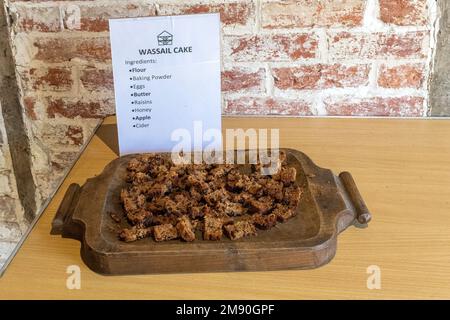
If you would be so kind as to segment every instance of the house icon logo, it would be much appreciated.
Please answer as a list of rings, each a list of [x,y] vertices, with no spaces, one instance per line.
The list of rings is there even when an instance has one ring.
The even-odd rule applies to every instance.
[[[173,39],[173,35],[166,31],[162,31],[157,37],[158,43],[159,46],[172,45]]]

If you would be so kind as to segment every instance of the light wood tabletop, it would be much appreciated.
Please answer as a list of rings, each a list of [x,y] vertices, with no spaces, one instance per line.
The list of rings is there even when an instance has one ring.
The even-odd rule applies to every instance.
[[[90,271],[79,258],[80,242],[50,235],[51,223],[60,202],[70,183],[83,184],[87,179],[100,173],[106,164],[117,157],[114,151],[116,147],[115,118],[107,118],[87,147],[0,281],[0,298],[101,299],[299,299],[307,298],[320,299],[450,298],[450,122],[444,120],[296,118],[223,118],[223,128],[280,128],[281,147],[289,147],[303,151],[318,165],[337,173],[346,170],[351,172],[361,193],[373,215],[373,219],[366,229],[351,227],[339,236],[336,257],[328,264],[317,269],[292,271],[124,276],[103,276]],[[81,267],[81,290],[66,288],[67,268],[70,264]],[[367,289],[368,266],[379,266],[381,278],[381,289]]]

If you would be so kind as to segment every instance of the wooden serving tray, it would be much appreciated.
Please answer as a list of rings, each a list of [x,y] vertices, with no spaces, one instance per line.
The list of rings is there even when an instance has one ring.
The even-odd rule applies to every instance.
[[[63,237],[76,239],[81,242],[81,255],[84,262],[95,272],[108,275],[240,271],[254,271],[316,268],[329,262],[335,255],[338,234],[352,224],[365,225],[370,221],[371,216],[350,174],[346,171],[337,176],[327,169],[318,168],[304,153],[291,149],[283,149],[287,154],[288,165],[297,167],[297,183],[304,188],[297,216],[269,230],[260,230],[256,236],[233,241],[226,239],[219,241],[208,241],[198,240],[188,243],[177,240],[162,242],[157,242],[149,238],[130,243],[120,241],[117,235],[119,229],[128,225],[125,219],[118,225],[111,217],[111,212],[123,218],[123,211],[120,201],[120,190],[126,186],[125,177],[128,162],[133,155],[121,157],[108,164],[101,175],[90,179],[81,187],[77,184],[72,184],[67,191],[53,220],[51,234],[59,234]]]

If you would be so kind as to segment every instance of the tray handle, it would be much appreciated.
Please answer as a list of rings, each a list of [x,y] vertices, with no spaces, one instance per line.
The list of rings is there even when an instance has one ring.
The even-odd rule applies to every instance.
[[[367,224],[371,220],[372,216],[363,199],[360,193],[352,176],[349,172],[340,172],[339,176],[351,200],[353,205],[356,210],[356,218],[358,222],[363,225]]]
[[[62,235],[64,225],[70,216],[73,211],[74,206],[76,201],[78,200],[78,196],[80,192],[81,188],[79,184],[72,183],[68,188],[62,200],[54,218],[52,222],[51,235]]]

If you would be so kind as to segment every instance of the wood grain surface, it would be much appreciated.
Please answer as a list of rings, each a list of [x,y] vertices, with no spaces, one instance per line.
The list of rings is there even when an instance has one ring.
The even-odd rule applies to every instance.
[[[100,173],[106,164],[117,156],[114,152],[116,148],[114,118],[108,118],[76,164],[0,281],[0,298],[18,299],[27,298],[74,299],[78,298],[145,299],[221,299],[291,299],[314,298],[324,299],[425,298],[450,298],[450,122],[443,120],[359,119],[224,118],[224,127],[280,128],[281,146],[303,151],[319,166],[331,169],[336,173],[343,171],[351,172],[361,193],[373,215],[373,219],[365,231],[351,227],[339,236],[337,256],[326,266],[313,270],[195,274],[128,276],[108,277],[91,272],[81,261],[78,241],[50,235],[51,223],[64,193],[72,181],[82,185],[88,178]],[[69,290],[66,286],[66,268],[72,264],[81,267],[81,290]],[[367,285],[367,267],[377,265],[381,271],[381,289],[368,290]]]

